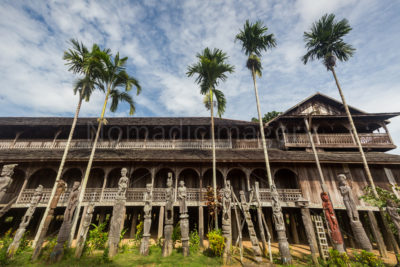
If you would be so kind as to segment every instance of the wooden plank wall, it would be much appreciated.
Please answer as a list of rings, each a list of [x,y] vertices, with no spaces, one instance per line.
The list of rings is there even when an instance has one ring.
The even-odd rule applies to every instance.
[[[322,164],[322,167],[328,189],[334,206],[340,208],[344,208],[344,206],[340,192],[337,179],[337,175],[345,172],[349,180],[355,201],[358,206],[371,206],[358,199],[363,193],[363,188],[369,184],[364,173],[363,165],[359,164],[351,164],[347,165],[351,173],[346,173],[347,168],[342,164]],[[298,177],[298,183],[303,193],[303,197],[310,200],[310,204],[318,206],[322,205],[320,197],[321,189],[318,171],[315,164],[294,164],[274,165],[273,168],[273,174],[280,168],[286,168],[290,169],[296,173]],[[383,165],[370,165],[370,169],[376,186],[389,190],[391,189],[385,174]],[[395,168],[391,168],[395,177],[400,185],[400,166],[396,166]]]

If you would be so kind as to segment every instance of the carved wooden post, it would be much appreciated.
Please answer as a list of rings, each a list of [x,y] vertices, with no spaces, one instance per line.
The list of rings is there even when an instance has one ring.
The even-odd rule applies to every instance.
[[[157,240],[161,238],[162,238],[163,234],[164,218],[164,206],[160,206],[159,214],[158,231]]]
[[[174,190],[172,186],[173,184],[172,177],[172,173],[168,173],[167,184],[166,195],[165,216],[165,220],[164,235],[165,237],[163,245],[162,252],[163,257],[165,257],[171,255],[173,247],[172,237],[173,229],[174,212],[173,208],[174,198]]]
[[[296,220],[295,214],[292,211],[289,216],[290,220],[290,226],[292,234],[293,239],[293,243],[295,244],[299,244],[300,243],[299,238],[297,231]]]
[[[189,225],[188,216],[189,218],[186,202],[187,194],[185,185],[183,180],[180,180],[180,185],[178,189],[178,197],[177,195],[180,205],[180,218],[181,236],[182,248],[182,252],[184,256],[188,256],[189,254]]]
[[[372,251],[372,247],[371,243],[359,218],[359,214],[351,192],[351,189],[348,184],[346,176],[343,174],[339,174],[338,177],[339,183],[339,187],[350,221],[350,225],[352,229],[353,234],[358,245],[364,250],[368,251]]]
[[[20,244],[20,242],[26,230],[26,228],[29,224],[32,217],[42,197],[43,193],[43,186],[39,185],[36,189],[28,208],[23,217],[18,229],[15,234],[13,241],[9,247],[7,251],[8,258],[9,257],[13,257],[15,253],[18,249]]]
[[[286,234],[285,223],[283,218],[282,209],[279,202],[279,193],[277,192],[275,184],[272,184],[271,187],[272,208],[273,214],[273,219],[277,233],[277,235],[279,246],[279,252],[280,250],[282,260],[284,264],[290,263],[292,259],[291,258],[289,247],[289,244],[287,240]]]
[[[198,224],[199,230],[200,246],[203,247],[204,245],[204,219],[203,200],[203,195],[202,191],[203,189],[203,173],[201,173],[199,183],[199,191],[200,189],[199,196],[199,205],[200,203],[199,210],[199,226]]]
[[[240,199],[246,223],[247,224],[253,251],[254,257],[257,262],[261,262],[261,251],[259,245],[258,239],[255,231],[253,223],[251,219],[251,216],[249,211],[250,207],[249,203],[247,203],[244,191],[240,190]]]
[[[53,218],[54,211],[57,206],[59,199],[61,195],[65,191],[66,187],[66,183],[62,180],[60,179],[57,183],[57,185],[54,197],[51,201],[49,211],[44,221],[43,227],[41,232],[39,233],[36,245],[34,249],[34,251],[32,255],[32,259],[33,261],[37,259],[39,255],[46,235],[50,224]]]
[[[368,215],[372,231],[372,232],[377,243],[378,248],[381,256],[385,258],[387,258],[387,250],[383,239],[375,216],[373,211],[368,211]]]
[[[225,245],[223,255],[223,259],[224,265],[229,264],[231,261],[231,246],[232,242],[231,223],[231,211],[232,193],[232,189],[230,184],[230,180],[227,180],[223,189],[222,204],[222,235],[224,236],[225,240]]]
[[[307,238],[308,243],[309,245],[313,263],[317,266],[318,266],[318,255],[319,255],[318,251],[318,247],[314,230],[311,218],[310,211],[308,207],[309,203],[309,201],[301,197],[296,201],[296,206],[300,207],[301,209],[302,218]]]
[[[140,246],[140,253],[143,255],[147,256],[149,252],[149,244],[150,234],[151,220],[152,202],[153,194],[152,196],[152,191],[153,189],[152,184],[147,184],[146,187],[146,191],[144,195],[144,200],[145,204],[144,209],[144,220],[143,235]]]
[[[57,262],[61,260],[63,256],[64,252],[64,243],[68,241],[72,226],[72,221],[75,212],[80,212],[75,208],[77,207],[80,190],[80,182],[74,182],[71,193],[70,193],[66,208],[64,214],[64,218],[57,237],[57,243],[52,252],[51,253],[50,258],[51,262]]]
[[[118,183],[118,190],[113,209],[112,217],[110,223],[110,227],[108,239],[108,246],[109,250],[108,257],[112,258],[117,254],[118,250],[118,246],[120,241],[120,237],[124,222],[126,210],[125,203],[126,205],[126,192],[129,186],[129,179],[127,176],[127,169],[122,167],[121,172],[121,177]]]
[[[94,203],[92,203],[88,205],[84,211],[82,221],[81,227],[80,227],[78,235],[76,248],[75,252],[75,256],[76,258],[80,258],[82,254],[84,248],[87,235],[92,220],[94,209]]]
[[[11,164],[7,165],[4,165],[1,172],[0,181],[0,202],[1,202],[7,191],[13,181],[13,179],[11,178],[14,173],[14,168],[19,165],[17,164]]]

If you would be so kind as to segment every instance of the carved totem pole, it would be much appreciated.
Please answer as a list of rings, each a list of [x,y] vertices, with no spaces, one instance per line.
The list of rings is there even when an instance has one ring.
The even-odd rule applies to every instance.
[[[51,221],[52,221],[55,208],[56,208],[60,197],[64,192],[66,188],[66,183],[62,180],[60,179],[57,184],[56,191],[51,203],[50,204],[50,209],[44,223],[44,227],[43,227],[37,242],[33,253],[32,258],[33,261],[37,259],[40,254],[41,249],[43,244]]]
[[[309,206],[309,201],[301,197],[295,202],[297,207],[300,207],[304,227],[307,239],[310,249],[313,263],[317,266],[319,265],[318,260],[319,253],[318,252],[318,247],[314,230],[310,213]]]
[[[173,184],[172,177],[172,173],[168,173],[167,183],[166,196],[166,202],[164,218],[165,218],[164,235],[165,237],[163,245],[162,253],[163,257],[165,257],[171,255],[173,248],[172,236],[173,230],[173,221],[174,214],[173,210],[174,196],[174,190],[172,186]]]
[[[188,218],[189,216],[186,202],[187,194],[186,188],[183,180],[181,180],[177,195],[179,202],[180,220],[181,236],[182,248],[182,252],[184,256],[188,256],[189,254],[189,222]]]
[[[232,195],[232,189],[230,184],[230,180],[226,180],[225,186],[222,190],[222,235],[224,236],[225,240],[225,246],[223,254],[223,260],[224,264],[229,264],[231,260],[231,246],[232,242],[231,223],[231,217]]]
[[[11,164],[7,165],[4,165],[0,176],[0,202],[1,202],[7,191],[13,181],[13,179],[11,178],[14,173],[14,168],[19,165],[17,164]]]
[[[247,201],[245,196],[244,191],[240,191],[240,197],[241,205],[248,228],[249,236],[250,236],[250,240],[252,244],[253,253],[256,261],[261,263],[261,249],[260,249],[258,240],[251,217],[250,212],[250,205]]]
[[[359,218],[359,214],[351,192],[351,188],[348,184],[346,176],[343,174],[339,174],[338,177],[339,183],[339,187],[348,216],[350,220],[350,224],[356,241],[363,250],[370,251],[373,249],[371,243]]]
[[[86,213],[83,215],[82,220],[82,225],[79,233],[78,234],[77,243],[75,252],[75,256],[76,258],[80,258],[82,254],[84,248],[87,235],[92,220],[94,209],[94,203],[90,203],[87,207],[86,209]]]
[[[60,228],[57,239],[57,243],[52,252],[49,259],[53,262],[57,262],[61,260],[63,256],[64,252],[64,244],[68,239],[71,231],[72,225],[72,220],[77,207],[80,190],[80,182],[75,181],[69,196],[66,209],[64,213],[63,223]]]
[[[320,196],[321,196],[322,202],[325,218],[327,222],[330,234],[331,239],[334,244],[335,249],[341,253],[345,253],[343,241],[341,233],[339,227],[337,219],[334,212],[333,207],[328,194],[326,192],[322,192]]]
[[[272,202],[273,220],[277,233],[280,253],[284,264],[290,263],[292,259],[290,255],[289,244],[287,240],[285,227],[285,223],[283,218],[282,209],[279,202],[279,194],[277,191],[275,184],[271,184],[271,198]],[[284,257],[281,255],[286,255],[286,257]]]
[[[144,195],[144,203],[145,201],[144,210],[144,218],[143,235],[140,246],[140,253],[143,255],[147,256],[149,252],[150,231],[151,225],[152,200],[153,197],[152,192],[152,184],[147,184],[146,187],[146,191]]]
[[[397,230],[399,238],[400,238],[400,216],[398,211],[398,207],[394,201],[389,199],[387,201],[387,206],[386,208],[389,215],[391,219]]]
[[[26,228],[29,224],[32,217],[35,211],[37,206],[42,198],[43,192],[43,186],[39,185],[36,189],[28,208],[26,212],[22,218],[22,220],[12,242],[7,251],[8,257],[13,257],[15,253],[18,249],[20,244],[20,242],[26,230]]]
[[[126,210],[126,192],[129,185],[129,179],[127,176],[127,169],[122,167],[121,172],[121,177],[118,183],[118,189],[114,204],[112,217],[110,223],[110,227],[108,239],[108,245],[109,251],[108,256],[111,258],[115,256],[118,251],[118,247],[120,240],[120,236],[124,223],[125,216]]]

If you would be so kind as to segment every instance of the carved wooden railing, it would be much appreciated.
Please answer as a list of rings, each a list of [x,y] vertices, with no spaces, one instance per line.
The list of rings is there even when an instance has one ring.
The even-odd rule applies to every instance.
[[[84,202],[109,203],[113,202],[117,195],[118,188],[100,188],[87,188],[84,197]],[[292,202],[297,200],[302,194],[300,189],[277,189],[280,197],[280,200],[286,202]],[[201,193],[199,188],[187,188],[187,202],[202,202],[206,201],[206,190],[204,187]],[[143,202],[145,190],[145,188],[129,188],[126,194],[127,202]],[[30,202],[36,189],[25,189],[22,193],[16,204],[26,204]],[[153,202],[165,202],[165,188],[153,188]],[[271,201],[270,189],[260,189],[260,201]],[[48,203],[51,192],[51,188],[43,188],[43,196],[40,202],[42,204]],[[59,202],[60,205],[65,205],[67,201],[71,189],[61,195]],[[202,196],[200,200],[200,195]]]
[[[295,201],[302,196],[302,194],[301,189],[277,189],[279,196],[280,201],[285,202],[293,202]],[[265,201],[271,201],[271,193],[270,189],[260,189],[260,199],[262,202]]]
[[[356,144],[351,134],[313,134],[313,139],[316,147],[347,147],[349,148],[356,147]],[[368,147],[395,147],[391,140],[388,134],[384,133],[375,133],[367,134],[363,133],[358,135],[363,146]],[[284,145],[287,147],[306,147],[310,146],[309,138],[307,134],[285,134]]]
[[[192,140],[182,140],[178,139],[176,140],[132,140],[110,141],[100,141],[96,144],[98,149],[212,149],[212,141],[208,139],[206,140],[198,140],[200,139]],[[14,140],[0,140],[0,150],[9,149],[22,149],[63,150],[66,146],[67,140],[39,140],[35,139],[29,140],[19,140],[14,143]],[[215,145],[217,149],[262,149],[259,139],[240,139],[238,140],[234,139],[232,140],[216,140]],[[90,149],[93,143],[89,140],[79,140],[71,140],[70,148]],[[271,148],[279,148],[280,144],[276,139],[267,139],[267,145]]]

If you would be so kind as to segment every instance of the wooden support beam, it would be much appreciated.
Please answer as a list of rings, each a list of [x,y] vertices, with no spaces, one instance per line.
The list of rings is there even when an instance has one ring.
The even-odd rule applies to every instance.
[[[138,216],[138,212],[134,209],[132,213],[131,227],[130,230],[130,238],[135,238],[136,233],[136,229]]]
[[[164,222],[164,206],[160,206],[159,214],[158,231],[157,240],[161,238],[163,236]]]
[[[377,243],[378,249],[382,257],[387,258],[387,250],[381,233],[375,216],[373,211],[368,211],[368,215],[372,233]]]

